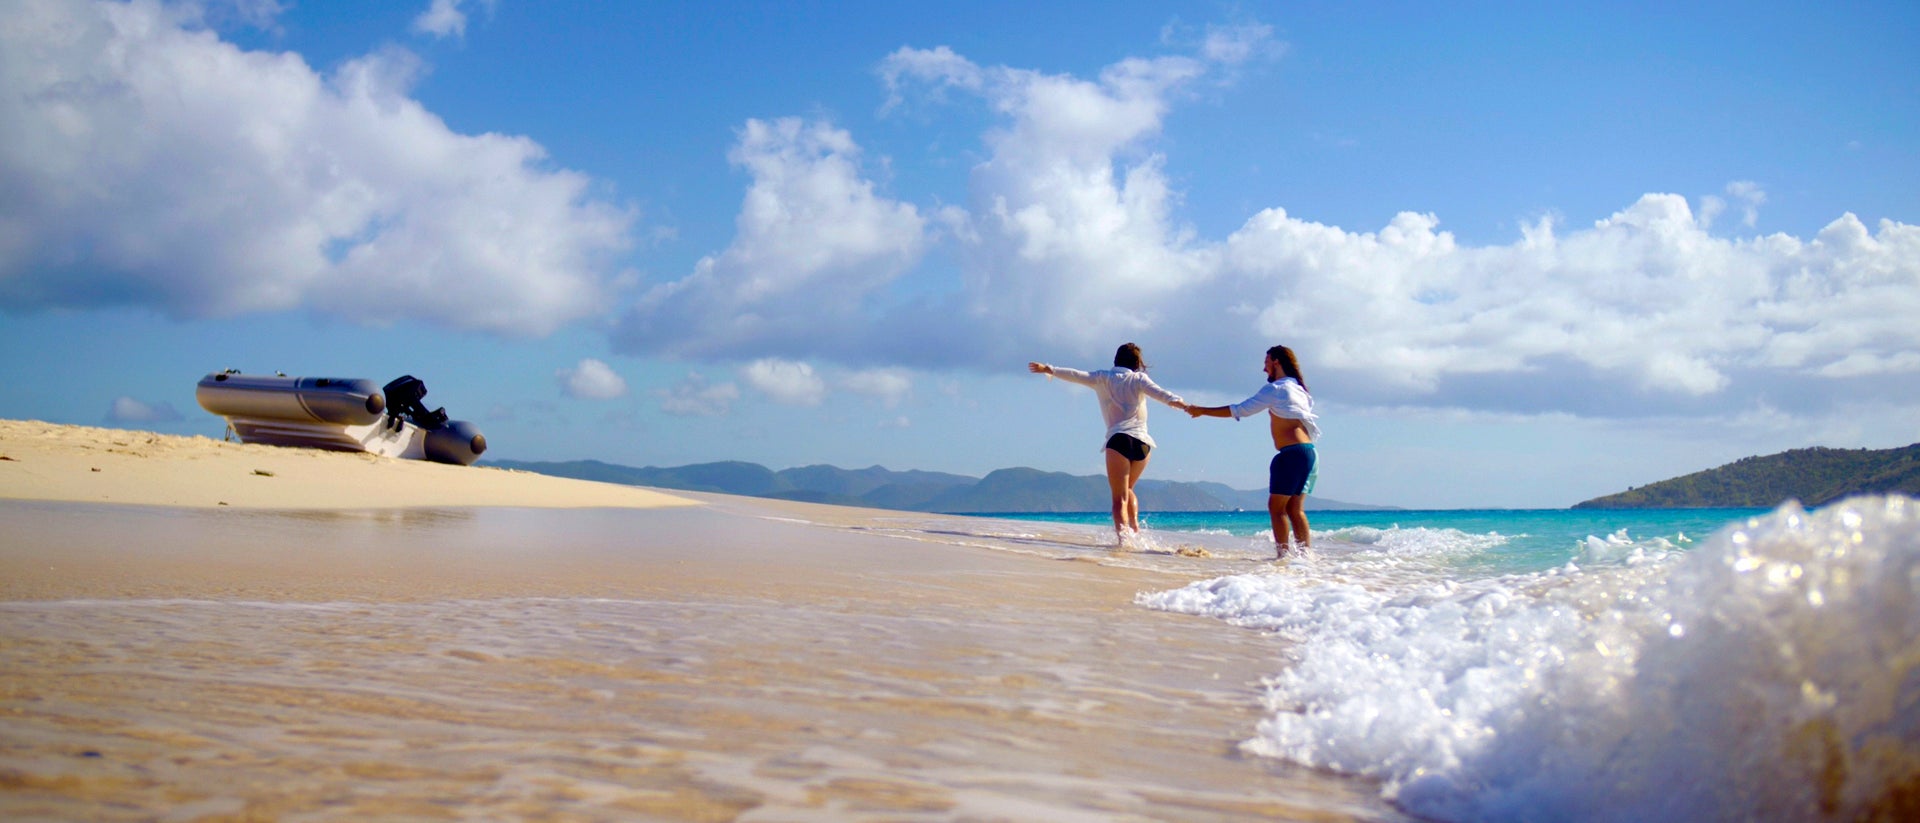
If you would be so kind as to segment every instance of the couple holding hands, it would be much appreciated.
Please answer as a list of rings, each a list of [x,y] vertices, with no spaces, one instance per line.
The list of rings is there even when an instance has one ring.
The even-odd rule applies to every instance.
[[[1276,453],[1270,464],[1269,509],[1278,557],[1285,557],[1295,538],[1303,549],[1311,544],[1303,505],[1314,484],[1316,456],[1313,444],[1319,433],[1312,402],[1293,351],[1282,345],[1268,349],[1262,366],[1268,382],[1247,400],[1228,406],[1205,407],[1190,405],[1149,378],[1139,345],[1127,342],[1116,351],[1113,369],[1089,372],[1030,361],[1027,369],[1091,387],[1096,393],[1108,428],[1105,455],[1116,534],[1138,533],[1138,502],[1133,488],[1145,470],[1153,444],[1146,426],[1146,399],[1151,398],[1188,413],[1192,417],[1230,417],[1237,420],[1266,410]]]

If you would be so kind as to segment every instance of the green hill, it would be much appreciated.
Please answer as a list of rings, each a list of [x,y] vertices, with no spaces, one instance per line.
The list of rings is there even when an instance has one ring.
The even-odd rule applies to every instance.
[[[1807,506],[1817,506],[1852,495],[1898,493],[1920,497],[1920,443],[1906,447],[1884,450],[1816,448],[1800,449],[1767,456],[1748,457],[1720,467],[1581,502],[1574,509],[1643,508],[1774,507],[1793,499]]]
[[[1109,507],[1108,485],[1103,475],[1079,476],[1024,468],[1000,469],[983,478],[924,471],[894,471],[878,466],[855,470],[819,465],[773,471],[755,463],[733,462],[699,464],[669,468],[624,466],[593,460],[543,462],[487,460],[486,465],[603,482],[900,510],[958,513],[1048,513],[1104,511]],[[1146,507],[1156,511],[1193,511],[1266,510],[1265,490],[1241,491],[1217,483],[1143,480],[1138,489]],[[1310,497],[1307,506],[1311,510],[1383,508]]]

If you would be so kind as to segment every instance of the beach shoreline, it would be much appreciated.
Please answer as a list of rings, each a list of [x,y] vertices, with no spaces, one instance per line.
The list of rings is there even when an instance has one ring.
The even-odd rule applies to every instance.
[[[695,504],[684,497],[642,488],[574,480],[482,466],[459,466],[365,454],[228,442],[200,436],[178,436],[139,431],[0,419],[0,499],[163,506],[268,509],[381,509],[501,506],[548,508],[647,508]]]
[[[55,465],[82,477],[33,486],[0,482],[0,662],[0,815],[46,819],[469,817],[574,820],[669,819],[1401,820],[1372,783],[1240,753],[1263,714],[1261,682],[1283,650],[1276,637],[1134,606],[1135,593],[1189,583],[1191,574],[1132,566],[1097,546],[1063,545],[1046,556],[987,550],[954,537],[941,517],[694,493],[666,494],[528,474],[417,464],[486,481],[459,503],[418,489],[411,463],[69,426],[26,449],[15,421],[4,421],[0,473]],[[312,482],[350,485],[287,507],[245,485],[311,477]],[[367,473],[409,475],[369,506]],[[145,487],[190,485],[218,473],[219,487],[186,492]]]

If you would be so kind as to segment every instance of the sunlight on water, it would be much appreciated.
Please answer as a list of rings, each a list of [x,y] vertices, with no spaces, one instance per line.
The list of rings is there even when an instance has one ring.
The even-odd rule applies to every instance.
[[[1920,505],[1896,497],[1859,499],[1810,514],[1793,505],[1734,525],[1696,543],[1682,533],[1636,541],[1620,530],[1582,540],[1553,568],[1476,578],[1446,574],[1464,554],[1500,550],[1504,541],[1451,529],[1346,529],[1337,542],[1267,573],[1226,576],[1138,598],[1147,606],[1280,633],[1297,642],[1268,683],[1268,717],[1243,748],[1255,754],[1384,779],[1388,796],[1415,814],[1450,820],[1894,819],[1920,805]]]

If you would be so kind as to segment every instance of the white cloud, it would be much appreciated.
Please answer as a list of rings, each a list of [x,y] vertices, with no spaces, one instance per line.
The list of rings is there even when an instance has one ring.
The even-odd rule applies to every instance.
[[[889,408],[896,406],[912,393],[912,380],[907,370],[895,368],[875,368],[847,373],[839,379],[839,384],[848,391],[878,398]]]
[[[945,45],[928,50],[903,47],[883,61],[877,72],[888,90],[888,97],[883,107],[883,112],[900,105],[904,100],[902,89],[908,80],[935,80],[934,87],[936,96],[940,87],[955,87],[975,92],[985,83],[985,76],[980,67],[961,57]]]
[[[1767,196],[1764,190],[1756,183],[1749,181],[1735,181],[1726,187],[1727,193],[1742,205],[1743,225],[1751,229],[1758,223],[1758,207],[1767,202]]]
[[[1920,316],[1920,227],[1883,222],[1877,237],[1848,214],[1807,243],[1781,234],[1741,241],[1711,236],[1679,196],[1651,195],[1587,230],[1561,233],[1549,221],[1530,228],[1523,240],[1507,246],[1461,248],[1428,216],[1403,214],[1378,234],[1356,234],[1296,220],[1275,209],[1257,216],[1230,237],[1220,279],[1231,285],[1215,299],[1247,298],[1256,334],[1296,345],[1322,368],[1331,368],[1405,397],[1435,396],[1447,382],[1551,380],[1566,385],[1551,392],[1561,398],[1609,392],[1687,398],[1732,392],[1736,379],[1745,377],[1748,392],[1792,374],[1809,375],[1863,352],[1890,356],[1920,348],[1920,332],[1897,318]],[[1905,361],[1891,358],[1873,361],[1894,367]]]
[[[0,178],[9,194],[0,200],[0,306],[17,309],[144,305],[182,318],[306,308],[368,324],[420,319],[453,328],[537,335],[602,311],[615,290],[612,259],[629,247],[633,213],[589,194],[593,182],[581,174],[551,167],[542,147],[523,136],[458,134],[407,95],[420,60],[397,48],[347,61],[327,76],[317,73],[296,54],[242,50],[199,27],[196,7],[52,0],[12,9],[0,31]]]
[[[467,0],[431,0],[429,7],[414,19],[412,26],[414,31],[440,38],[451,37],[464,37],[468,20],[466,8],[470,5]],[[480,5],[490,14],[495,7],[497,0],[480,0]]]
[[[1207,60],[1225,65],[1236,65],[1244,63],[1264,54],[1278,53],[1284,46],[1273,39],[1273,30],[1271,26],[1254,22],[1225,26],[1208,26],[1200,54]]]
[[[1759,207],[1767,202],[1767,196],[1763,188],[1751,181],[1735,181],[1725,186],[1724,193],[1740,206],[1742,217],[1742,225],[1753,229],[1758,223]],[[1719,214],[1723,213],[1729,205],[1729,200],[1716,195],[1709,195],[1701,198],[1699,221],[1703,228],[1711,225]]]
[[[624,379],[604,362],[591,358],[584,358],[574,367],[556,370],[556,377],[566,395],[574,398],[600,400],[617,398],[626,395],[628,387]]]
[[[874,349],[877,337],[909,356],[953,343],[965,325],[1013,326],[1023,330],[1012,338],[1080,346],[1153,327],[1161,318],[1155,301],[1189,286],[1206,268],[1205,256],[1191,254],[1191,233],[1168,220],[1172,198],[1159,155],[1147,155],[1117,170],[1116,155],[1132,151],[1159,130],[1171,93],[1219,67],[1219,62],[1183,56],[1124,60],[1105,69],[1097,82],[1007,68],[985,68],[943,49],[903,49],[888,57],[879,70],[891,93],[955,91],[981,95],[1010,122],[987,136],[993,155],[972,171],[972,210],[947,207],[935,210],[965,260],[958,305],[888,306],[883,290],[919,260],[932,236],[918,208],[876,195],[876,184],[861,175],[858,147],[849,134],[826,123],[749,121],[731,158],[754,176],[728,250],[704,259],[683,279],[655,286],[638,301],[616,332],[617,346],[626,351],[708,357],[753,356],[803,340],[810,354],[850,358]],[[1267,33],[1256,27],[1212,39],[1211,52],[1242,60]],[[1134,305],[1113,305],[1113,294],[1125,295]]]
[[[415,31],[441,37],[453,36],[464,37],[467,15],[461,10],[462,0],[432,0],[428,9],[420,14],[412,23]]]
[[[683,380],[668,389],[656,391],[656,395],[661,399],[661,410],[677,416],[723,416],[730,412],[732,403],[739,399],[741,393],[735,383],[710,384],[705,377],[697,373],[689,373]]]
[[[938,209],[959,285],[945,294],[894,305],[868,300],[912,255],[896,253],[882,276],[856,267],[785,267],[757,250],[839,248],[794,230],[770,244],[764,215],[832,214],[792,170],[825,167],[856,213],[905,215],[912,207],[877,200],[848,159],[852,137],[818,124],[753,125],[736,155],[780,159],[751,166],[755,180],[734,246],[682,281],[659,288],[628,321],[628,346],[685,353],[781,351],[792,357],[869,361],[879,352],[899,366],[996,367],[1034,357],[1100,364],[1120,341],[1141,342],[1163,383],[1227,393],[1243,390],[1264,348],[1283,342],[1301,351],[1311,383],[1353,403],[1634,418],[1657,414],[1725,414],[1752,407],[1871,402],[1920,370],[1920,228],[1887,220],[1871,228],[1845,214],[1809,240],[1781,234],[1736,238],[1713,234],[1712,217],[1731,206],[1751,228],[1768,196],[1758,184],[1738,180],[1695,210],[1682,196],[1653,192],[1584,228],[1541,217],[1508,244],[1462,245],[1433,214],[1406,212],[1373,231],[1306,222],[1277,207],[1256,212],[1226,238],[1207,239],[1174,218],[1180,200],[1151,144],[1181,89],[1224,70],[1267,35],[1257,30],[1244,49],[1218,39],[1193,58],[1129,59],[1110,66],[1092,80],[974,64],[949,49],[900,49],[881,66],[889,100],[953,93],[980,96],[999,120],[983,137],[988,153],[971,171],[967,209]],[[923,230],[915,214],[893,224],[904,243],[861,248],[917,249]],[[839,148],[793,152],[810,141]]]
[[[786,119],[770,122],[749,120],[729,158],[754,178],[736,222],[736,236],[727,250],[699,261],[691,276],[656,286],[643,295],[615,333],[623,348],[697,356],[752,355],[804,333],[817,344],[847,335],[866,323],[863,303],[918,261],[925,244],[925,222],[915,207],[876,195],[874,184],[860,175],[860,150],[848,133],[824,123]]]
[[[120,396],[114,400],[104,420],[111,423],[151,423],[179,421],[183,419],[179,412],[166,401],[151,404],[137,400],[128,396]]]
[[[963,295],[950,316],[965,322],[1020,330],[1014,338],[1035,345],[1090,349],[1161,324],[1160,299],[1188,287],[1207,265],[1206,256],[1193,254],[1190,232],[1169,219],[1174,199],[1159,155],[1142,151],[1146,140],[1158,134],[1172,94],[1219,67],[1214,61],[1180,56],[1124,60],[1106,68],[1095,81],[1003,67],[957,70],[954,57],[905,49],[887,59],[895,92],[916,82],[934,90],[978,93],[1005,121],[985,136],[991,155],[972,170],[966,225],[954,233],[963,261]],[[995,349],[993,356],[1022,356]],[[979,82],[956,82],[978,75]]]
[[[742,377],[750,385],[781,403],[789,405],[809,406],[821,404],[825,396],[826,385],[809,364],[768,358],[754,361],[742,369]]]

